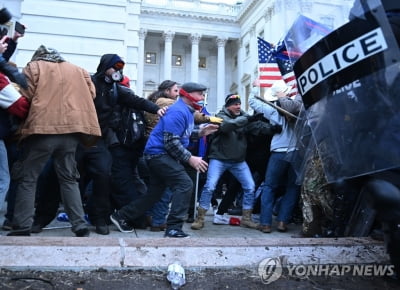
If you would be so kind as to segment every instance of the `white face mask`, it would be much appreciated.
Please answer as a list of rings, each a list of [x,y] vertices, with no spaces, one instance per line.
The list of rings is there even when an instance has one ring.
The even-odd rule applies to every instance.
[[[203,100],[201,101],[196,102],[197,105],[201,107],[204,107],[205,103]]]
[[[116,71],[112,73],[111,76],[107,75],[105,75],[105,81],[108,83],[119,82],[123,79],[123,75],[120,71]]]
[[[116,72],[112,73],[111,77],[113,81],[118,82],[120,82],[122,80],[123,76],[121,72],[122,71],[114,71]]]

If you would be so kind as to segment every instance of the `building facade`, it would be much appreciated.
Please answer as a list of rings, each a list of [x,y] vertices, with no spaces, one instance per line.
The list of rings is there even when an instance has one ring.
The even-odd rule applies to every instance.
[[[131,87],[139,95],[145,97],[156,89],[163,80],[171,79],[181,84],[190,81],[200,82],[208,87],[207,109],[211,112],[215,112],[223,106],[225,96],[230,93],[238,93],[244,98],[243,107],[247,108],[245,101],[253,81],[258,75],[257,37],[261,37],[270,42],[276,43],[283,38],[297,16],[301,14],[334,28],[344,21],[354,0],[263,0],[245,0],[232,5],[204,0],[74,0],[3,0],[2,4],[13,13],[13,21],[18,20],[27,26],[26,35],[21,39],[13,59],[20,68],[24,67],[41,44],[56,48],[69,61],[87,69],[91,73],[95,72],[101,56],[106,53],[116,53],[123,57],[126,62],[125,74],[131,79]]]

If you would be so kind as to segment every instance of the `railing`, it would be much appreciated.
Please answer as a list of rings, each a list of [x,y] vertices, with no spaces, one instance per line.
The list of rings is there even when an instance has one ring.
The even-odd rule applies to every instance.
[[[237,16],[242,6],[245,1],[238,1],[233,5],[222,3],[216,3],[205,0],[195,0],[191,1],[177,0],[142,0],[142,7],[149,8],[164,8],[176,10],[189,11],[193,11],[214,14],[229,16]]]

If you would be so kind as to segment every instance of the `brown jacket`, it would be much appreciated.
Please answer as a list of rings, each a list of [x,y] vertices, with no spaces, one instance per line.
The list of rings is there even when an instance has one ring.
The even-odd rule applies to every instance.
[[[27,118],[22,126],[21,134],[22,138],[34,134],[56,134],[79,133],[92,136],[101,136],[101,133],[93,100],[95,97],[95,88],[87,71],[75,65],[65,61],[61,62],[53,62],[41,60],[38,60],[29,62],[23,71],[27,78],[28,82],[28,89],[21,92],[31,101],[30,111]]]
[[[144,112],[144,114],[146,122],[146,130],[145,135],[146,139],[149,137],[151,132],[158,122],[159,120],[159,116],[156,114],[152,114],[148,112]],[[155,103],[157,105],[161,108],[163,107],[172,105],[176,100],[169,98],[161,97],[157,99]]]

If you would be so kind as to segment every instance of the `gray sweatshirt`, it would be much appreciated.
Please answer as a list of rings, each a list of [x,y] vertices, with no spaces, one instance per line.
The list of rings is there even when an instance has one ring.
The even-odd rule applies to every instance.
[[[253,87],[249,97],[249,104],[251,108],[255,111],[259,113],[263,113],[265,118],[269,120],[273,124],[277,124],[282,126],[282,132],[278,134],[277,132],[272,139],[270,149],[271,152],[289,152],[295,150],[297,141],[294,132],[294,124],[290,122],[274,108],[258,99],[254,97],[257,96],[259,91],[258,87]],[[295,101],[289,98],[285,98],[282,100],[285,105],[281,107],[293,113],[299,112],[301,107],[302,103],[300,99],[296,97]]]

